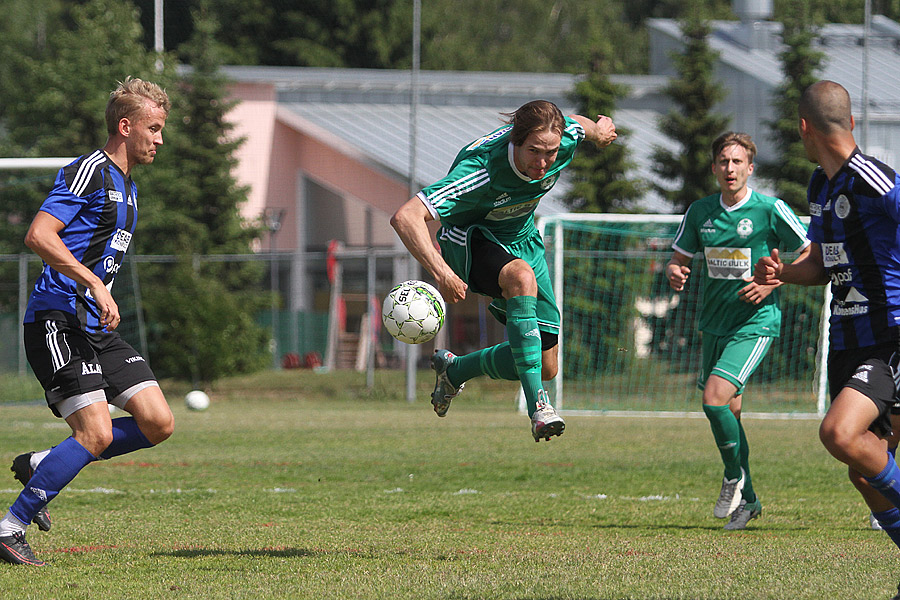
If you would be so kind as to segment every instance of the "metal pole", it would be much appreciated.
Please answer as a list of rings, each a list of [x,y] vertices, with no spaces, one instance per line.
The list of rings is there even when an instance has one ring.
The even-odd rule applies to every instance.
[[[414,0],[413,25],[413,37],[410,102],[409,159],[409,198],[419,191],[416,182],[416,154],[417,132],[417,111],[419,100],[419,93],[418,82],[420,66],[420,9],[421,5],[420,0]]]
[[[413,37],[411,81],[409,154],[409,198],[418,192],[416,180],[417,110],[419,99],[418,81],[420,66],[420,34],[421,12],[421,0],[414,0],[413,7]],[[406,401],[412,404],[415,400],[416,376],[416,365],[419,353],[419,346],[407,345],[406,362]],[[409,270],[410,278],[418,278],[418,264],[412,259]]]
[[[19,256],[19,267],[18,272],[19,286],[18,303],[19,307],[18,347],[18,375],[23,377],[26,373],[26,359],[24,347],[24,330],[21,324],[24,319],[28,299],[27,276],[27,266],[29,255],[22,252]]]
[[[865,0],[865,7],[864,44],[863,51],[862,80],[862,143],[863,152],[867,151],[869,140],[869,103],[868,86],[870,33],[871,27],[871,0]]]
[[[266,209],[264,214],[270,234],[270,252],[271,300],[271,309],[273,369],[277,370],[280,366],[279,359],[279,348],[278,337],[279,333],[278,312],[279,274],[279,266],[276,255],[275,236],[280,229],[285,209]]]
[[[157,55],[155,66],[157,72],[161,72],[164,66],[162,57],[164,50],[164,11],[163,0],[155,0],[154,5],[154,36],[155,38],[154,49]]]
[[[367,350],[366,381],[367,389],[374,389],[375,356],[376,346],[376,319],[380,318],[379,313],[376,309],[377,303],[375,299],[376,273],[376,260],[373,252],[367,253],[367,291],[366,295],[368,304],[366,312],[368,322],[366,346]],[[361,328],[362,331],[366,331],[366,328]]]
[[[817,411],[818,415],[823,416],[828,408],[827,405],[829,394],[827,376],[827,358],[829,343],[830,327],[829,329],[830,315],[830,305],[832,298],[831,284],[825,286],[823,301],[821,320],[819,326],[819,343],[817,353],[817,365],[818,379],[816,383],[817,405]]]
[[[133,255],[129,255],[129,269],[131,274],[136,311],[136,316],[138,331],[138,341],[142,355],[147,363],[150,364],[150,360],[148,342],[146,330],[146,325],[144,317],[142,297],[138,272],[136,263]]]
[[[276,259],[274,239],[276,234],[273,230],[270,235],[271,287],[271,292],[272,296],[271,303],[272,344],[273,364],[273,369],[279,369],[279,345],[278,338],[279,334],[278,319],[278,301],[279,281],[278,264]]]

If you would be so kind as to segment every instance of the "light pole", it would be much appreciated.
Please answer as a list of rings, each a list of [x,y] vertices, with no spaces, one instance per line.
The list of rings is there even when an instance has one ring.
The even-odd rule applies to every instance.
[[[285,211],[284,209],[268,208],[263,211],[266,226],[269,232],[270,260],[271,306],[272,345],[273,367],[276,371],[279,367],[278,320],[279,269],[275,253],[275,237],[281,226]]]

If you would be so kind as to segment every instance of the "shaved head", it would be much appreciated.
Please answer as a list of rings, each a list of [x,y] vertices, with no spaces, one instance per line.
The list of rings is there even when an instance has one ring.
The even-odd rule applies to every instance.
[[[852,130],[851,119],[851,106],[849,94],[845,88],[839,84],[828,80],[822,80],[811,85],[802,93],[799,103],[798,110],[800,118],[804,119],[817,130],[823,134],[830,135],[841,132],[848,132]]]

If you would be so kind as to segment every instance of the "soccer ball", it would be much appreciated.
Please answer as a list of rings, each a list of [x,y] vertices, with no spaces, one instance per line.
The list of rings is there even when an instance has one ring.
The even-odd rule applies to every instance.
[[[208,408],[210,403],[210,399],[206,393],[200,390],[194,390],[185,395],[185,404],[189,410],[202,411]]]
[[[443,325],[445,312],[445,303],[437,289],[424,281],[412,280],[398,284],[388,293],[383,304],[382,314],[384,327],[395,339],[410,344],[420,344],[433,339]]]

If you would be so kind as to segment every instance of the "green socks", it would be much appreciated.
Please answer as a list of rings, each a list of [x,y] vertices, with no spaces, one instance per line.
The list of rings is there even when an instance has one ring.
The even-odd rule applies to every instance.
[[[515,296],[507,300],[507,333],[516,371],[524,392],[529,416],[535,412],[539,393],[543,391],[541,375],[542,365],[542,341],[538,327],[536,310],[537,298],[532,296]]]
[[[461,383],[482,375],[487,375],[493,379],[516,381],[519,379],[509,342],[503,343],[467,354],[463,356],[457,356],[449,370],[448,375],[454,385]]]
[[[541,375],[542,341],[537,322],[536,308],[537,298],[530,296],[517,296],[507,300],[507,335],[509,341],[461,356],[457,356],[447,371],[447,375],[454,386],[485,374],[494,379],[520,381],[524,390],[529,416],[535,412],[539,392],[543,390]]]
[[[729,405],[717,406],[704,404],[703,409],[708,419],[725,468],[724,475],[726,479],[734,479],[740,477],[741,473],[741,428],[739,422],[731,411]]]
[[[745,481],[742,493],[743,498],[749,503],[757,501],[756,495],[753,489],[751,479],[749,465],[749,446],[741,421],[738,421],[740,440],[740,462],[745,474]]]

